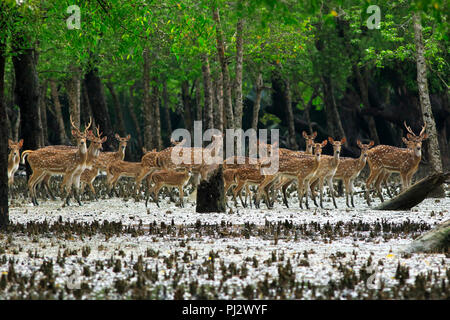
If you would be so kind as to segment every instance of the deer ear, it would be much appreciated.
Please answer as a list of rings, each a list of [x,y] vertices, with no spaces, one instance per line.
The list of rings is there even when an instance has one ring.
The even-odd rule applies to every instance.
[[[328,141],[331,143],[335,142],[333,141],[335,140],[331,137],[328,137]]]
[[[147,153],[147,149],[144,147],[142,147],[142,150],[144,154]]]
[[[406,144],[409,142],[408,139],[407,139],[404,137],[402,137],[402,141]]]
[[[425,132],[422,136],[422,140],[424,140],[428,138],[428,134],[426,133]]]
[[[313,139],[317,137],[317,131],[314,131],[312,135],[313,137]]]
[[[344,144],[346,142],[346,138],[345,137],[341,139],[341,144]]]
[[[24,140],[22,139],[18,142],[19,148],[22,148]]]
[[[107,136],[104,136],[101,140],[102,144],[103,143],[107,141]]]
[[[78,137],[77,131],[75,130],[71,130],[71,132],[72,136],[77,137]]]
[[[321,144],[322,147],[326,146],[328,142],[327,140],[324,140]]]
[[[14,143],[13,142],[11,139],[8,139],[8,144],[10,148],[12,147]]]
[[[375,144],[373,140],[371,142],[370,140],[369,147],[371,147]]]
[[[131,138],[131,135],[129,133],[126,138],[128,140],[132,139]]]
[[[116,133],[115,136],[116,139],[119,140],[120,140],[120,138],[119,134]]]
[[[277,149],[278,145],[278,141],[277,141],[271,145],[273,146],[271,147],[276,147]]]
[[[357,146],[361,148],[362,148],[361,142],[358,138],[357,142]]]
[[[302,133],[302,136],[306,139],[307,138],[307,134],[304,130]]]
[[[407,133],[407,138],[410,140],[414,140],[414,137],[409,133]]]

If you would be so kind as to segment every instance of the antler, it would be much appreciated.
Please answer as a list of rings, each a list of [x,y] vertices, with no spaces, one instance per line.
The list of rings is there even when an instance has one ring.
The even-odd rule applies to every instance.
[[[89,123],[86,127],[85,130],[85,134],[87,134],[89,128],[91,127],[92,123],[92,117],[90,117],[90,119]]]
[[[404,125],[408,132],[414,136],[415,138],[416,136],[415,134],[409,126],[407,126],[406,121],[404,121]]]
[[[70,122],[72,126],[79,136],[80,134],[81,136],[81,133],[79,129],[74,123],[72,117],[72,115],[70,115]]]
[[[102,132],[100,132],[99,125],[96,127],[97,135],[97,137],[100,138],[102,134]]]
[[[426,127],[426,123],[424,123],[424,126],[423,126],[421,131],[419,135],[419,137],[423,137],[423,136],[425,132]]]

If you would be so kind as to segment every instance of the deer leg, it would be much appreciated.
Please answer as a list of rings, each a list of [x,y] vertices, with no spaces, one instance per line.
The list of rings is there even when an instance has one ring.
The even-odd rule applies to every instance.
[[[311,190],[310,185],[310,180],[306,180],[305,184],[303,186],[302,197],[303,199],[303,194],[305,194],[305,205],[307,209],[309,209],[308,194]]]
[[[46,175],[43,180],[43,183],[46,190],[52,200],[55,201],[56,199],[56,198],[52,191],[50,187],[50,181],[51,175]]]
[[[323,208],[323,194],[324,182],[324,178],[320,178],[319,183],[319,191],[320,195],[319,193],[320,199],[320,206],[323,210],[324,206]]]
[[[299,201],[299,205],[302,210],[303,208],[303,203],[302,205],[303,200],[304,186],[304,181],[298,178],[297,185],[297,194]]]
[[[376,176],[375,183],[375,188],[377,192],[378,197],[380,198],[381,202],[385,202],[384,201],[382,194],[382,190],[381,185],[383,178],[385,174],[385,172],[384,171],[380,171],[380,173]]]
[[[282,188],[283,203],[287,206],[285,207],[289,208],[289,206],[286,193],[287,190],[286,190],[289,185],[290,184],[284,184],[283,186],[282,184],[281,190]]]
[[[240,196],[241,191],[245,184],[245,182],[241,181],[239,181],[237,186],[235,188],[233,192],[235,204],[235,207],[237,207],[237,201],[236,196],[238,195]],[[242,197],[241,200],[242,202]]]
[[[320,179],[315,179],[317,180],[311,181],[310,186],[311,198],[313,201],[316,207],[320,207],[319,206],[316,201],[316,197],[315,190],[316,187],[319,182]]]
[[[36,200],[34,189],[35,185],[35,181],[39,178],[40,175],[42,175],[42,172],[35,170],[34,170],[28,182],[29,193],[30,193],[32,203],[36,206],[39,205]]]
[[[372,183],[377,176],[381,173],[380,171],[381,169],[376,167],[372,167],[368,166],[370,167],[370,172],[369,176],[366,181],[366,191],[365,195],[368,206],[370,206],[370,188]]]
[[[333,182],[333,176],[329,176],[328,178],[327,176],[327,183],[329,187],[330,193],[332,198],[333,204],[337,210],[337,207],[335,199],[335,194]]]
[[[180,185],[179,188],[180,201],[180,205],[183,209],[184,207],[184,196],[183,185]]]
[[[353,208],[355,207],[354,202],[354,181],[352,180],[350,180],[348,184],[349,188],[348,186],[349,190],[351,199],[351,204]]]
[[[159,204],[159,196],[160,190],[162,186],[160,183],[157,183],[154,187],[153,197],[155,202],[156,203],[158,208],[160,207]]]

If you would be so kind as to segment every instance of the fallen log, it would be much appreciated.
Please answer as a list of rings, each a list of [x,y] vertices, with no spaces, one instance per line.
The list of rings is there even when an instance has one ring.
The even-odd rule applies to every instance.
[[[224,191],[223,169],[221,164],[218,168],[208,175],[207,179],[201,181],[198,187],[197,191],[196,212],[200,213],[217,212],[226,212],[226,203]]]
[[[425,233],[415,240],[406,248],[405,252],[409,253],[426,252],[430,253],[441,252],[448,252],[450,245],[450,220],[447,220],[439,225],[435,228]]]
[[[421,202],[437,187],[444,183],[449,176],[450,178],[450,171],[445,173],[437,173],[427,177],[421,180],[402,192],[400,194],[393,198],[380,204],[380,205],[374,208],[376,210],[408,210],[415,206]]]

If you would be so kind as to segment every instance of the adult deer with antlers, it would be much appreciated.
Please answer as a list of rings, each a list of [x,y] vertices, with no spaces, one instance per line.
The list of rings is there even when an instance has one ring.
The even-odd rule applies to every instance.
[[[82,187],[82,192],[87,184],[96,198],[96,193],[94,188],[93,183],[95,179],[98,175],[101,170],[106,171],[108,165],[114,161],[119,160],[123,160],[125,156],[125,152],[129,139],[130,141],[131,136],[129,135],[123,138],[118,134],[114,135],[119,144],[119,149],[115,152],[101,152],[96,160],[95,158],[92,168],[88,168],[82,173],[81,177]]]
[[[404,124],[408,132],[407,134],[407,138],[402,137],[402,141],[407,145],[407,148],[401,148],[385,145],[380,145],[373,148],[369,151],[369,156],[367,161],[370,169],[370,173],[366,183],[367,188],[366,195],[366,200],[370,206],[369,190],[371,185],[381,174],[392,173],[399,173],[401,177],[402,189],[403,191],[411,185],[412,177],[418,169],[422,154],[422,141],[426,139],[429,136],[425,133],[426,123],[422,128],[422,129],[418,137],[404,121]],[[382,202],[384,201],[380,188],[377,192],[379,197]]]
[[[96,127],[97,135],[96,137],[90,129],[87,134],[87,139],[91,142],[87,150],[87,157],[85,165],[85,169],[80,177],[80,181],[86,183],[91,182],[90,177],[85,175],[88,171],[95,170],[94,167],[99,158],[102,149],[103,149],[102,145],[107,139],[106,135],[102,139],[100,129],[98,126]],[[75,151],[78,149],[76,147],[68,146],[49,146],[44,148],[38,149],[41,151],[54,149],[58,151]],[[53,199],[55,198],[52,193],[50,186],[49,181],[52,176],[51,174],[47,174],[42,178],[42,182]],[[61,193],[67,186],[68,182],[65,177],[63,174],[64,178],[61,184]],[[83,189],[83,185],[80,190],[82,194]],[[82,180],[84,175],[84,181]]]
[[[8,140],[8,146],[10,150],[10,152],[8,156],[8,166],[7,170],[8,180],[8,185],[11,186],[14,182],[14,175],[17,170],[18,170],[20,161],[20,149],[22,148],[24,140],[22,139],[18,142],[16,143],[9,139]]]
[[[72,128],[72,134],[77,140],[77,147],[75,150],[71,149],[67,150],[54,148],[44,148],[36,150],[27,150],[22,153],[22,162],[28,161],[33,172],[28,182],[29,191],[34,205],[38,205],[36,194],[36,187],[46,174],[55,175],[64,175],[64,179],[63,183],[67,186],[67,196],[64,205],[69,205],[69,201],[71,192],[72,185],[74,188],[74,194],[79,204],[82,205],[79,197],[80,179],[81,174],[86,167],[86,163],[88,156],[88,150],[86,145],[86,141],[89,133],[88,131],[92,123],[92,118],[82,133],[74,123],[70,117]]]

